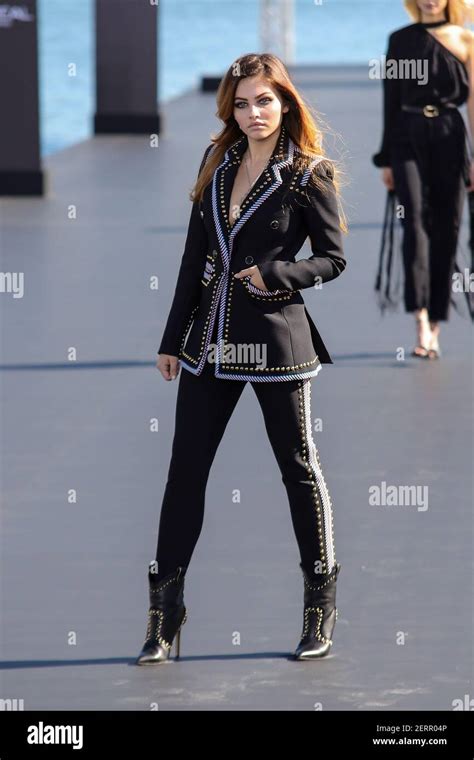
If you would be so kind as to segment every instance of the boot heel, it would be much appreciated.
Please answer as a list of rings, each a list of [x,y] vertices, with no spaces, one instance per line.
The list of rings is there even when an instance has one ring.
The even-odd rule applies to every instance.
[[[176,642],[175,659],[179,659],[180,657],[180,644],[181,632],[181,628],[177,631]]]
[[[181,629],[182,627],[185,623],[187,619],[187,611],[184,616],[183,620],[177,632],[175,643],[175,659],[179,659],[180,657],[180,647]]]

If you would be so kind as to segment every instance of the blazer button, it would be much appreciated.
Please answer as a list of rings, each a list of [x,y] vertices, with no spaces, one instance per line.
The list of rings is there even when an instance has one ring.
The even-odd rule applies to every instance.
[[[247,256],[245,259],[245,263],[249,265],[252,264],[254,260],[252,256]]]
[[[217,256],[218,255],[216,250],[214,249],[212,252],[212,257],[215,259]]]
[[[200,211],[200,215],[202,219],[204,217],[204,213],[201,209]]]
[[[270,224],[271,227],[275,229],[279,227],[279,221],[277,220],[272,220]]]

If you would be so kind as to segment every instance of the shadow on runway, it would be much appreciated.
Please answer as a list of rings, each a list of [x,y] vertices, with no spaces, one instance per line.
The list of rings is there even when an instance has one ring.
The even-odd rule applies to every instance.
[[[158,667],[157,663],[153,665],[136,666],[135,657],[109,657],[107,658],[96,658],[76,660],[16,660],[0,662],[0,670],[17,670],[33,668],[65,667],[74,666],[107,665],[127,664],[142,668],[151,667]],[[284,652],[257,652],[253,653],[233,654],[216,654],[181,656],[177,661],[173,656],[163,664],[186,662],[209,661],[254,660],[285,659],[295,662],[305,662],[301,660],[295,660],[292,653]],[[315,661],[329,660],[334,658],[335,654],[330,654]]]
[[[111,361],[67,362],[0,364],[0,371],[77,370],[106,369],[116,369],[146,367],[155,367],[156,363],[146,360],[115,360]],[[379,362],[375,366],[386,366],[395,367],[406,366],[406,361],[396,360],[393,352],[357,352],[359,353],[331,354],[335,363],[360,361],[364,362],[359,366],[370,366],[370,362]],[[415,364],[423,363],[416,357],[411,357],[408,351],[406,358],[413,359]],[[380,364],[386,361],[390,364]]]

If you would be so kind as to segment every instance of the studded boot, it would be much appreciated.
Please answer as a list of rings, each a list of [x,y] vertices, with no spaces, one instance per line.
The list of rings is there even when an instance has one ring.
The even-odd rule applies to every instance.
[[[156,573],[148,572],[150,605],[148,613],[148,623],[145,643],[136,661],[136,665],[157,664],[166,662],[169,658],[173,640],[176,635],[176,660],[180,655],[180,639],[181,627],[186,621],[187,615],[183,597],[186,568],[179,567],[174,571],[157,582]]]
[[[332,635],[337,617],[336,598],[336,584],[341,565],[337,562],[330,574],[322,576],[320,581],[311,581],[300,562],[300,567],[302,571],[304,580],[304,622],[301,640],[294,654],[296,660],[304,660],[320,658],[327,655],[332,645]]]

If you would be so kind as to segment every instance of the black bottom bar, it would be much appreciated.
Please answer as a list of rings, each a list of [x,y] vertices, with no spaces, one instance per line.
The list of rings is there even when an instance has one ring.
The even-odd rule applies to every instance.
[[[140,743],[144,736],[158,741],[166,734],[179,732],[180,748],[192,751],[199,745],[207,747],[208,737],[215,730],[215,711],[184,711],[160,710],[157,701],[150,710],[150,688],[154,688],[153,695],[167,692],[161,681],[161,666],[151,666],[159,671],[148,674],[154,677],[143,683],[143,711],[130,712],[92,711],[29,712],[25,711],[0,712],[0,751],[2,760],[14,760],[26,757],[63,759],[74,756],[74,749],[80,749],[77,758],[94,758],[105,755],[102,748],[107,747],[107,757],[121,754],[140,756]],[[321,748],[324,736],[329,752],[319,752],[318,757],[335,757],[337,751],[344,752],[344,758],[353,758],[357,749],[363,758],[395,758],[428,760],[471,760],[473,753],[473,716],[468,695],[464,695],[470,704],[461,707],[461,711],[381,712],[308,710],[303,712],[284,711],[285,731],[295,749],[305,751],[307,736],[316,736]],[[267,756],[267,749],[277,748],[281,725],[281,712],[257,711],[257,718],[263,757]],[[242,729],[254,720],[250,710],[243,713],[220,712],[219,722],[228,721],[233,731],[232,745],[245,753],[249,745],[248,732]],[[173,670],[184,667],[172,664]],[[190,725],[196,720],[196,731]]]

